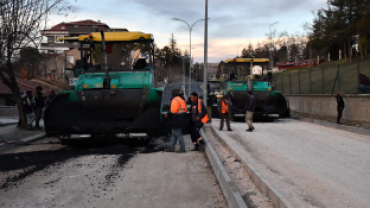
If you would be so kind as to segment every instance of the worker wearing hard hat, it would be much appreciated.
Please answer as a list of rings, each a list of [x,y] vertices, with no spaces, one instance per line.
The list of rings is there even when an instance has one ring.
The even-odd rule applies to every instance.
[[[198,94],[194,91],[191,95],[191,102],[192,100],[191,109],[191,139],[194,145],[194,148],[190,151],[198,151],[200,146],[204,146],[204,141],[202,137],[200,136],[199,131],[203,126],[203,125],[209,121],[206,108],[203,101],[204,100],[198,99]]]
[[[178,140],[181,148],[175,152],[184,153],[186,152],[185,147],[184,139],[183,137],[182,128],[186,123],[186,115],[187,109],[185,101],[184,101],[180,95],[180,93],[179,89],[174,89],[172,92],[172,98],[171,103],[170,110],[166,115],[165,113],[165,117],[170,119],[170,120],[169,124],[172,129],[172,142],[170,147],[168,147],[167,152],[174,152]]]

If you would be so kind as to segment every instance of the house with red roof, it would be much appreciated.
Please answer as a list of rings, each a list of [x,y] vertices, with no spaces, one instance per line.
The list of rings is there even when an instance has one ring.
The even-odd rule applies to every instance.
[[[78,47],[77,43],[71,43],[63,41],[58,41],[58,37],[76,37],[80,35],[87,35],[92,32],[107,31],[127,31],[127,29],[117,28],[111,28],[106,24],[101,22],[100,20],[96,21],[88,19],[87,20],[83,20],[71,22],[63,22],[53,26],[49,29],[41,30],[40,33],[44,36],[46,41],[42,43],[40,49],[50,54],[60,54],[64,52],[62,51],[67,51]]]

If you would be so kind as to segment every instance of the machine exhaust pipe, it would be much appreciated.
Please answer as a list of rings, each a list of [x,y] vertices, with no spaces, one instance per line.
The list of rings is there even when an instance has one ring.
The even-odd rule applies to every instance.
[[[102,44],[103,50],[104,63],[104,67],[106,72],[106,83],[105,88],[108,89],[110,88],[110,81],[108,67],[109,69],[108,65],[108,61],[106,49],[106,44],[105,40],[104,33],[105,32],[101,31]]]

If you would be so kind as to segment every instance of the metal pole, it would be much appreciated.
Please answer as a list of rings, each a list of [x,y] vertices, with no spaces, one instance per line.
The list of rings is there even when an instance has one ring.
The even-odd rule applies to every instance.
[[[357,89],[359,86],[359,81],[360,67],[360,61],[358,61],[357,72]]]
[[[337,76],[338,86],[338,91],[340,91],[340,66],[338,63],[338,72]]]
[[[300,71],[298,72],[299,76],[299,81],[298,79],[299,83],[298,81],[299,87],[299,94],[301,94],[301,89],[300,76]]]
[[[253,73],[253,57],[251,57],[250,68],[250,74],[252,77]]]
[[[185,89],[185,56],[182,56],[182,75],[183,73],[182,80],[182,90],[186,96]]]
[[[284,83],[283,74],[281,74],[281,78],[282,88],[282,94],[284,94]]]
[[[188,85],[189,83],[188,89],[189,87],[189,96],[190,98],[191,90],[191,36],[192,26],[190,29],[189,37],[190,35],[189,41],[190,39],[189,48],[189,55],[190,53],[189,60],[189,81]]]
[[[309,84],[310,94],[312,94],[312,90],[311,77],[311,67],[309,70]]]
[[[292,94],[291,80],[291,72],[289,75],[289,93]]]
[[[208,0],[205,0],[205,25],[204,42],[204,76],[203,83],[204,81],[203,92],[203,98],[205,106],[207,106],[207,71],[208,53]]]
[[[323,94],[325,94],[325,77],[324,66],[322,69],[322,84]]]
[[[190,97],[191,89],[191,32],[194,25],[199,22],[205,19],[200,19],[195,22],[190,26],[187,22],[181,19],[175,18],[173,18],[174,20],[183,22],[188,26],[189,30],[189,37],[190,35],[189,39],[190,43],[189,44],[189,52],[190,56],[189,63],[189,85],[188,87],[189,91],[189,95]]]

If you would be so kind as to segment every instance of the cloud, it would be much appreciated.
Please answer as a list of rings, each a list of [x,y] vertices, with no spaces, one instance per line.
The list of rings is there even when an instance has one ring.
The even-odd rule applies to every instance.
[[[266,39],[266,35],[269,31],[269,24],[279,21],[279,23],[270,28],[279,32],[286,31],[291,34],[297,31],[303,31],[302,24],[306,21],[312,21],[312,16],[311,11],[326,6],[326,0],[271,0],[267,1],[257,0],[209,0],[209,24],[208,28],[209,36],[209,60],[213,62],[217,62],[236,55],[236,45],[243,43],[248,44],[250,39],[254,44],[258,40]],[[66,18],[58,17],[52,18],[52,24],[56,24],[63,21],[74,21],[86,19],[100,20],[112,27],[126,28],[131,31],[140,31],[153,33],[158,46],[162,47],[168,44],[171,35],[173,32],[181,50],[189,49],[189,29],[184,23],[173,20],[173,17],[182,19],[193,24],[196,20],[204,18],[204,1],[194,0],[110,0],[103,1],[99,0],[80,0],[71,3],[73,12]],[[203,57],[204,27],[204,22],[199,22],[194,27],[192,33],[192,48],[197,48],[191,51],[195,60],[202,63]]]

